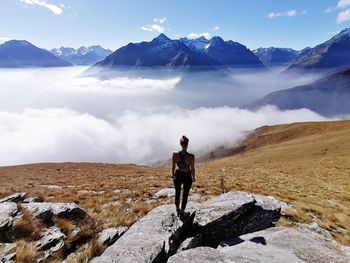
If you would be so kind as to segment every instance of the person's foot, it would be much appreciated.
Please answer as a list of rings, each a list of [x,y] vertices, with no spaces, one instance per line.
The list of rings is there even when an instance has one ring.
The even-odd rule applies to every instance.
[[[177,209],[177,215],[180,216],[184,214],[184,210],[182,209]]]

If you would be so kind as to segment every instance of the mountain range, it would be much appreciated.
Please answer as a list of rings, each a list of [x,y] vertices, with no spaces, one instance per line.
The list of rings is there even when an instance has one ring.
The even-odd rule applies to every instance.
[[[299,53],[300,52],[293,49],[287,48],[281,48],[271,47],[269,48],[259,48],[255,50],[253,50],[253,52],[263,63],[266,67],[275,66],[283,66],[287,64],[295,58]]]
[[[50,51],[51,53],[60,58],[74,65],[90,65],[95,64],[95,63],[104,59],[113,52],[111,50],[102,48],[101,46],[95,45],[93,46],[87,47],[83,46],[77,49],[76,49],[69,47],[63,47],[52,49]]]
[[[322,78],[307,85],[300,86],[289,89],[277,91],[269,94],[262,98],[250,104],[247,108],[258,108],[264,105],[269,104],[275,105],[282,110],[290,110],[294,109],[307,108],[322,115],[327,116],[350,114],[350,68],[346,68],[329,74]]]
[[[293,62],[289,66],[286,71],[316,71],[320,70],[325,71],[343,68],[344,67],[350,66],[350,28],[349,28],[342,31],[327,41],[298,55]]]
[[[0,45],[0,67],[12,68],[25,67],[53,67],[72,66],[69,62],[55,56],[49,52],[43,49],[37,47],[27,41],[23,40],[10,40]]]
[[[176,40],[172,40],[164,34],[160,34],[159,36],[148,42],[135,43],[131,43],[117,50],[102,61],[94,65],[105,68],[117,66],[146,67],[160,67],[177,68],[196,67],[200,66],[209,67],[227,66],[238,67],[255,67],[264,68],[262,62],[255,56],[253,52],[240,43],[231,41],[225,41],[219,37],[214,37],[209,40],[204,38],[190,39],[184,38]]]

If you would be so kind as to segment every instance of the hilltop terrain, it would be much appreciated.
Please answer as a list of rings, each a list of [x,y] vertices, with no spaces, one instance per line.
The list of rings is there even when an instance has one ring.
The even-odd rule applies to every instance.
[[[337,240],[344,244],[350,245],[350,198],[349,194],[350,190],[350,121],[339,121],[335,122],[311,123],[299,123],[262,127],[252,132],[242,144],[240,148],[232,149],[221,156],[213,152],[212,160],[197,164],[197,180],[190,194],[194,197],[196,193],[204,200],[228,191],[244,191],[273,196],[294,206],[279,222],[283,225],[292,225],[298,222],[316,222],[322,227],[330,231]],[[172,186],[169,167],[157,168],[125,164],[121,165],[94,163],[45,163],[3,167],[0,168],[0,197],[19,191],[25,191],[31,196],[40,196],[47,201],[56,202],[76,202],[90,214],[101,228],[122,225],[130,225],[153,208],[161,204],[172,203],[172,197],[162,196],[154,199],[155,193],[164,188]]]

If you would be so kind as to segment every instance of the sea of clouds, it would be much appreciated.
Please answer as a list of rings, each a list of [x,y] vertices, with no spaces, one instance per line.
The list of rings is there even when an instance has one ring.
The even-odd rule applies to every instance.
[[[234,146],[243,139],[247,132],[260,126],[303,121],[324,121],[326,118],[306,109],[282,111],[273,106],[266,106],[255,111],[238,108],[272,91],[291,87],[307,83],[318,76],[279,77],[278,71],[232,73],[221,86],[219,78],[215,85],[207,85],[200,81],[202,75],[198,74],[193,78],[179,74],[158,78],[156,73],[148,77],[117,76],[113,78],[99,79],[95,77],[80,75],[87,69],[82,67],[53,69],[0,69],[0,165],[9,165],[39,162],[62,162],[67,161],[86,162],[136,163],[141,164],[170,159],[173,150],[179,149],[179,137],[184,134],[190,138],[189,151],[196,152],[209,151],[220,145]]]

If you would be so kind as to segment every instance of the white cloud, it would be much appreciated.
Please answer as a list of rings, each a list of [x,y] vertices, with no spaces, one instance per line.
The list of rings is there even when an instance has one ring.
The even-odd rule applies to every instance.
[[[306,109],[293,111],[281,111],[274,107],[266,107],[256,111],[238,109],[234,105],[245,103],[279,89],[302,85],[311,81],[307,76],[280,77],[278,73],[269,72],[259,73],[253,72],[236,74],[234,81],[227,83],[227,89],[222,87],[221,79],[214,79],[215,93],[211,85],[206,88],[206,81],[198,82],[202,75],[183,78],[177,77],[169,77],[168,72],[151,70],[153,73],[143,71],[144,77],[133,77],[134,72],[119,72],[117,77],[100,79],[80,76],[85,67],[73,67],[54,69],[0,69],[0,96],[2,100],[0,107],[0,165],[34,162],[51,162],[74,161],[143,163],[151,160],[166,159],[172,151],[178,148],[178,139],[183,133],[190,137],[190,150],[196,153],[223,145],[235,146],[244,136],[244,132],[263,125],[301,121],[317,121],[326,119]],[[231,102],[237,99],[237,104]]]
[[[215,27],[214,25],[213,31],[219,31],[220,29],[220,28],[217,24]]]
[[[338,5],[337,3],[337,8],[344,8],[350,6],[350,0],[339,0]]]
[[[288,10],[290,11],[282,12],[272,12],[268,14],[267,13],[267,17],[271,19],[279,17],[292,17],[297,15],[298,14],[296,10]]]
[[[300,121],[322,121],[326,119],[306,109],[287,111],[280,111],[275,107],[267,106],[255,112],[230,107],[200,108],[192,110],[176,109],[166,112],[140,113],[130,111],[120,115],[115,115],[108,119],[100,118],[88,113],[80,112],[67,108],[46,108],[42,109],[28,108],[19,113],[3,111],[0,112],[0,164],[3,165],[38,162],[88,161],[95,162],[115,162],[119,163],[132,162],[140,163],[160,159],[167,159],[178,146],[178,138],[185,133],[190,139],[190,151],[199,152],[212,149],[220,145],[235,146],[244,136],[244,132],[255,128],[259,126]]]
[[[206,32],[202,33],[192,33],[188,34],[187,38],[191,39],[195,39],[201,37],[206,37],[204,38],[209,39],[210,37],[210,33]]]
[[[36,5],[47,8],[50,11],[55,15],[59,15],[63,13],[64,5],[56,5],[48,3],[47,0],[18,0],[25,5]]]
[[[350,19],[350,8],[345,10],[344,10],[339,13],[337,17],[337,23],[341,23],[347,21],[349,21]]]
[[[160,18],[154,18],[154,22],[156,23],[163,24],[167,19],[164,17]]]
[[[153,19],[154,23],[149,25],[143,26],[141,28],[142,30],[150,32],[154,32],[163,33],[168,30],[164,25],[167,19],[164,17],[160,18],[155,18]]]
[[[142,30],[151,32],[155,32],[164,33],[166,30],[164,26],[157,24],[151,24],[153,25],[149,25],[141,27]]]
[[[304,15],[308,13],[308,11],[306,10],[304,10],[299,13],[302,15]]]

